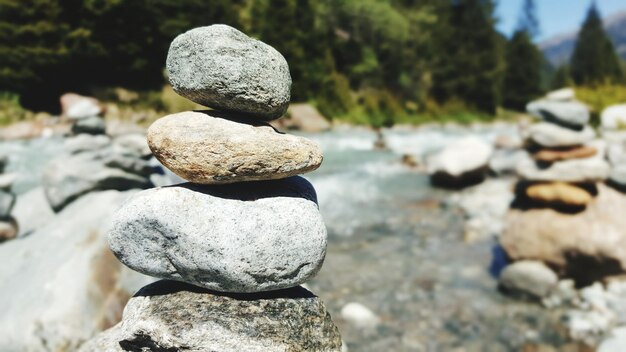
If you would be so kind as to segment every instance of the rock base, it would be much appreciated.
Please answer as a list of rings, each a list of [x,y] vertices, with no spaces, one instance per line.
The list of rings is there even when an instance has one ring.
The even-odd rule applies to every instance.
[[[234,352],[326,352],[341,351],[341,337],[322,301],[304,288],[299,287],[257,294],[228,294],[211,291],[176,281],[163,280],[144,287],[128,302],[121,322],[83,345],[80,351],[176,351],[180,350]]]

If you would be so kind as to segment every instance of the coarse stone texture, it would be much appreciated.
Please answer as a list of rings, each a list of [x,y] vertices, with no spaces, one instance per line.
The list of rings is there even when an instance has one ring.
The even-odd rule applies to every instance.
[[[326,229],[316,204],[315,191],[309,182],[299,176],[281,180],[214,186],[187,184],[146,190],[134,196],[117,212],[109,238],[111,248],[122,263],[139,272],[156,277],[183,281],[221,292],[254,292],[274,290],[295,286],[304,282],[315,275],[321,267],[326,253]]]
[[[537,298],[542,298],[548,295],[556,286],[558,282],[558,278],[556,274],[542,262],[536,261],[519,261],[511,264],[504,268],[500,275],[499,282],[500,286],[506,291],[515,294],[528,295]]]
[[[185,112],[166,116],[156,121],[148,130],[148,143],[153,153],[162,164],[181,177],[193,183],[206,184],[221,184],[248,181],[276,179],[285,178],[317,169],[323,161],[321,150],[315,142],[302,137],[279,133],[267,125],[256,126],[246,123],[242,120],[234,121],[232,116],[219,113],[215,111],[205,112]]]
[[[229,26],[222,24],[196,28],[177,36],[170,46],[166,63],[169,80],[173,88],[178,94],[199,104],[221,110],[248,114],[257,119],[270,120],[280,117],[286,112],[290,99],[291,79],[287,62],[281,54],[269,45],[249,37],[243,33]]]
[[[593,199],[591,194],[585,190],[575,185],[561,182],[555,182],[551,183],[547,183],[533,184],[526,188],[526,195],[531,199],[540,203],[579,206],[585,206]]]
[[[103,118],[96,116],[92,116],[77,120],[72,126],[72,133],[77,134],[82,134],[99,135],[106,134],[106,124]]]
[[[208,351],[231,352],[340,352],[342,343],[338,330],[320,299],[302,287],[297,287],[260,294],[225,294],[211,291],[175,281],[162,280],[145,287],[129,300],[120,323],[83,345],[80,352],[100,351],[105,352],[140,351]]]
[[[534,159],[538,161],[549,162],[553,162],[565,160],[583,158],[587,158],[595,155],[599,152],[595,147],[591,146],[580,146],[576,147],[561,149],[542,149],[532,155]]]
[[[522,179],[532,181],[552,181],[575,182],[589,182],[602,181],[608,178],[610,170],[609,164],[599,155],[589,158],[573,159],[556,162],[547,167],[539,166],[533,158],[528,157],[520,161],[517,166],[517,173]]]
[[[582,103],[575,101],[560,101],[543,99],[531,102],[527,106],[527,111],[531,114],[544,119],[545,121],[564,125],[570,127],[582,127],[588,123],[590,118],[589,109]]]
[[[500,238],[500,243],[512,260],[538,260],[548,264],[560,274],[574,279],[580,284],[591,283],[605,276],[622,273],[626,267],[626,216],[626,197],[617,191],[602,184],[598,184],[598,196],[581,211],[574,213],[560,212],[550,208],[530,209],[511,209],[506,216],[504,230]]]
[[[543,122],[535,124],[529,127],[528,132],[530,139],[537,144],[544,147],[567,147],[578,146],[590,141],[595,137],[595,132],[588,125],[579,131],[560,126],[552,123]]]
[[[109,250],[106,237],[114,211],[134,192],[105,191],[92,193],[80,198],[27,236],[0,244],[0,257],[3,261],[0,271],[0,280],[5,289],[0,294],[0,349],[4,352],[39,351],[76,351],[78,347],[101,331],[120,322],[122,310],[127,301],[136,291],[154,280],[124,267]]]

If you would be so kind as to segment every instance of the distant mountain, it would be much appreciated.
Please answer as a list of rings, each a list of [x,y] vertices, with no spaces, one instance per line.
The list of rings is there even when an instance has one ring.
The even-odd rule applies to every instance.
[[[550,63],[556,66],[564,62],[568,61],[574,49],[575,44],[578,31],[568,33],[556,36],[541,42],[539,46]],[[604,19],[605,28],[613,42],[618,53],[622,59],[626,60],[626,11],[615,14]]]

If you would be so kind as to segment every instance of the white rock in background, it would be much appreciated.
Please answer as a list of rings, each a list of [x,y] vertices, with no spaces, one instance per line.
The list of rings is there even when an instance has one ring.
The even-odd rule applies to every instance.
[[[12,214],[19,225],[19,236],[25,236],[42,227],[54,219],[54,213],[49,204],[42,187],[38,187],[18,196]]]
[[[112,212],[133,192],[109,191],[89,194],[67,207],[52,220],[29,236],[0,244],[0,258],[4,259],[0,270],[0,281],[5,289],[0,292],[0,349],[4,351],[76,351],[78,346],[101,330],[116,323],[127,300],[136,290],[153,280],[123,267],[112,254],[108,248],[105,234],[111,223]]]
[[[591,127],[587,126],[582,130],[578,131],[556,125],[556,124],[545,122],[532,125],[528,130],[529,138],[537,144],[544,147],[567,147],[581,145],[593,140],[595,136],[595,132]]]
[[[598,348],[595,352],[622,352],[626,351],[626,326],[623,326],[612,329],[609,337],[602,341]]]
[[[438,153],[429,157],[427,161],[427,169],[430,175],[438,172],[442,172],[454,176],[459,176],[466,172],[472,171],[486,166],[493,152],[493,147],[481,139],[474,137],[465,137],[451,143]]]
[[[63,94],[60,99],[62,111],[62,115],[63,115],[71,119],[81,119],[99,115],[103,113],[103,110],[98,100],[92,97],[83,96],[72,93]]]
[[[541,167],[529,156],[519,162],[517,166],[517,174],[523,179],[531,181],[552,181],[575,182],[589,182],[604,181],[609,177],[610,167],[608,163],[603,157],[604,153],[599,151],[597,155],[589,158],[575,159],[567,160],[554,163],[545,169]]]
[[[603,129],[610,130],[626,129],[626,104],[621,104],[619,105],[615,105],[605,108],[601,114],[601,125]]]
[[[576,91],[572,88],[563,88],[547,93],[546,98],[547,99],[553,101],[571,101],[576,99],[575,92]]]
[[[528,113],[542,119],[547,122],[563,124],[567,126],[576,127],[581,127],[585,125],[589,122],[590,116],[589,110],[587,106],[577,101],[553,101],[544,99],[540,99],[529,103],[526,107]]]
[[[538,261],[525,260],[512,263],[503,269],[500,276],[499,283],[503,288],[512,293],[525,294],[538,298],[542,298],[548,296],[553,289],[557,286],[558,278],[554,272],[543,263]]]
[[[355,326],[359,328],[369,328],[374,327],[380,323],[380,318],[368,308],[362,304],[355,302],[351,302],[342,307],[341,312],[341,317],[346,321]]]

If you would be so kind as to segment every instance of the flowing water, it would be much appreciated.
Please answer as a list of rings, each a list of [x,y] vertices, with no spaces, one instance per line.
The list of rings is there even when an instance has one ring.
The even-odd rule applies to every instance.
[[[426,175],[403,165],[400,160],[403,153],[417,154],[418,160],[456,138],[471,134],[492,142],[498,134],[516,134],[515,127],[506,125],[494,125],[487,127],[464,128],[456,127],[426,127],[418,129],[396,129],[384,131],[389,150],[372,150],[376,135],[367,129],[343,128],[320,134],[304,134],[320,143],[326,157],[320,169],[306,176],[317,189],[320,208],[328,226],[329,244],[325,265],[317,277],[307,284],[310,289],[324,299],[332,316],[339,326],[347,346],[351,352],[422,351],[520,351],[535,351],[538,345],[553,346],[561,350],[567,343],[558,310],[549,311],[534,303],[513,300],[498,293],[495,280],[490,274],[493,240],[467,244],[463,242],[463,217],[459,209],[447,202],[451,192],[431,188]],[[14,189],[20,194],[39,184],[44,164],[62,149],[60,139],[52,138],[21,142],[0,142],[1,151],[10,153],[11,163],[8,169],[21,175]],[[359,328],[341,318],[340,310],[348,302],[359,302],[371,310],[381,319],[378,325]]]

